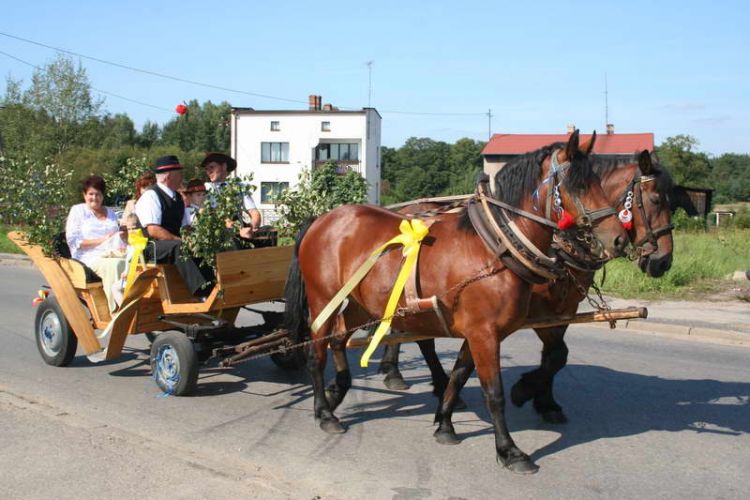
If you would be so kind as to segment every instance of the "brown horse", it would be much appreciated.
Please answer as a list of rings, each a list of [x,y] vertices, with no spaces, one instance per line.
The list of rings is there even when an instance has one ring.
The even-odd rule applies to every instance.
[[[522,473],[534,472],[539,468],[514,443],[507,429],[504,412],[505,402],[500,369],[500,342],[523,324],[528,314],[531,286],[491,252],[463,215],[442,218],[430,228],[429,236],[423,244],[417,267],[422,296],[436,295],[452,336],[465,338],[474,361],[494,425],[497,459],[510,469]],[[287,330],[300,341],[310,331],[308,323],[315,318],[375,249],[398,234],[403,217],[388,210],[369,206],[343,206],[324,214],[299,234],[287,282],[286,305]],[[594,140],[580,149],[577,130],[562,149],[545,148],[526,155],[507,164],[495,177],[497,201],[522,210],[525,215],[512,217],[527,240],[542,252],[548,250],[552,240],[554,223],[545,219],[533,193],[542,201],[549,192],[558,192],[561,207],[579,222],[584,222],[590,212],[608,209],[609,204],[587,158]],[[400,251],[385,251],[367,275],[350,293],[348,305],[313,332],[308,361],[314,396],[314,415],[323,431],[340,434],[346,430],[333,413],[351,386],[351,377],[344,347],[354,328],[382,315],[402,259]],[[627,235],[615,216],[599,218],[591,230],[606,255],[619,255],[627,242]],[[393,318],[393,328],[425,335],[441,336],[442,324],[432,315],[406,315]],[[329,342],[332,349],[336,371],[336,378],[326,387],[323,380]]]
[[[652,277],[660,277],[670,268],[672,259],[671,217],[670,202],[673,185],[669,172],[657,163],[653,163],[649,151],[645,150],[637,155],[637,162],[621,165],[617,162],[593,158],[594,171],[600,176],[603,188],[611,203],[618,211],[623,210],[630,193],[633,226],[628,231],[630,242],[634,247],[636,260],[641,270]],[[513,388],[511,395],[513,403],[520,407],[533,396],[535,409],[549,423],[558,423],[567,421],[561,407],[553,400],[552,391],[554,375],[566,365],[568,350],[563,339],[567,326],[535,329],[544,344],[541,367],[524,376]],[[576,314],[578,305],[585,297],[580,289],[588,289],[593,282],[595,266],[588,273],[585,268],[589,263],[572,260],[570,264],[571,274],[556,282],[538,285],[533,288],[529,319],[559,315]],[[438,358],[433,340],[425,340],[417,342],[431,372],[435,396],[442,398],[449,379]],[[385,349],[380,365],[380,371],[385,374],[385,385],[394,390],[404,390],[408,388],[398,368],[399,344],[388,344]],[[438,208],[438,203],[419,203],[401,207],[400,213],[413,214]],[[459,409],[465,406],[459,398],[455,406]]]

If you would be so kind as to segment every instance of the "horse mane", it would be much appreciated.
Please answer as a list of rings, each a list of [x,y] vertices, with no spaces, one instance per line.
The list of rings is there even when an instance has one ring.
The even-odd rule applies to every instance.
[[[638,169],[638,154],[634,154],[630,157],[626,158],[624,164],[622,159],[618,159],[604,158],[596,155],[592,156],[592,163],[594,171],[603,179],[609,176],[616,170],[622,166],[630,164],[635,164]],[[657,192],[663,200],[668,201],[672,195],[674,187],[674,183],[671,174],[667,168],[659,163],[658,160],[652,160],[653,176],[655,177],[656,189]]]
[[[566,143],[559,142],[548,145],[536,150],[517,157],[508,162],[494,175],[494,198],[514,206],[519,206],[525,196],[530,196],[540,186],[541,182],[540,178],[544,159],[556,150],[566,148]],[[588,182],[595,174],[587,156],[580,151],[576,151],[575,155],[569,159],[570,165],[561,177],[563,187],[573,194],[579,194],[586,189]],[[459,227],[468,230],[473,229],[465,208],[459,221]],[[495,206],[491,210],[498,210]]]

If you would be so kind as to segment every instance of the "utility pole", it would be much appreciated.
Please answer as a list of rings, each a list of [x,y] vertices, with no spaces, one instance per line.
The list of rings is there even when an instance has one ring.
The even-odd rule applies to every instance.
[[[368,67],[368,108],[371,107],[372,89],[372,66],[374,62],[374,60],[369,60],[366,64]]]
[[[492,131],[492,111],[493,110],[489,109],[487,114],[488,118],[488,142],[491,138],[492,134],[491,129]]]

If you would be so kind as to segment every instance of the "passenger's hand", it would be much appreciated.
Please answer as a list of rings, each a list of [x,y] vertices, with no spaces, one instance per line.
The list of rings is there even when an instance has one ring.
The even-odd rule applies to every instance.
[[[234,225],[234,221],[233,223],[232,219],[225,219],[225,227],[228,229],[233,229]]]
[[[251,239],[253,236],[254,232],[252,227],[244,227],[240,229],[239,234],[241,238],[247,239]]]

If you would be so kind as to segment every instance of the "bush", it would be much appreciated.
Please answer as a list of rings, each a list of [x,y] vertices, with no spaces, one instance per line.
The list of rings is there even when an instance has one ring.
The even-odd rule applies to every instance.
[[[68,190],[73,173],[55,164],[26,158],[20,160],[6,157],[0,157],[0,177],[7,180],[4,189],[0,191],[0,207],[3,207],[3,223],[21,227],[30,244],[41,246],[46,255],[54,255],[53,238],[64,230],[65,222],[72,199]]]
[[[316,217],[340,205],[347,204],[360,204],[366,200],[367,188],[367,183],[361,175],[349,169],[342,175],[337,173],[337,165],[330,161],[312,171],[304,170],[300,173],[298,185],[292,190],[286,190],[281,193],[277,201],[277,208],[280,216],[277,225],[280,237],[291,238],[295,237],[300,227],[304,221],[312,217]]]
[[[705,230],[704,220],[699,217],[692,217],[687,215],[686,211],[682,208],[678,208],[672,216],[671,220],[675,230],[678,230],[688,232],[696,232]]]

